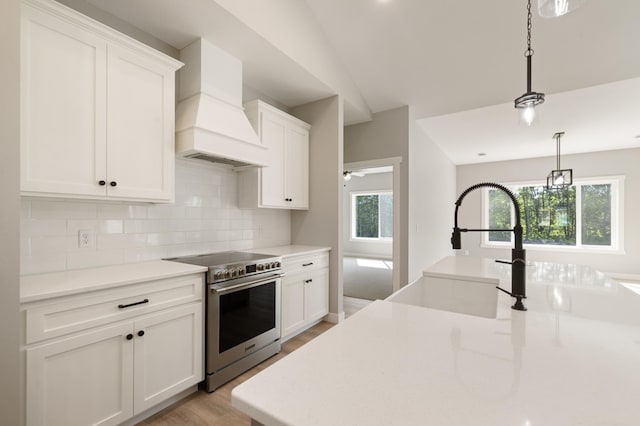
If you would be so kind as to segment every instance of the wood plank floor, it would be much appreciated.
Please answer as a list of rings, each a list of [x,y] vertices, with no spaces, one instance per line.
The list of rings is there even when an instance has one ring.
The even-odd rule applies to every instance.
[[[231,426],[247,426],[251,424],[250,418],[231,406],[231,390],[236,386],[245,381],[267,367],[295,350],[332,327],[334,323],[322,322],[284,343],[280,353],[262,363],[222,386],[211,394],[201,390],[163,410],[137,425],[170,426],[210,425]]]

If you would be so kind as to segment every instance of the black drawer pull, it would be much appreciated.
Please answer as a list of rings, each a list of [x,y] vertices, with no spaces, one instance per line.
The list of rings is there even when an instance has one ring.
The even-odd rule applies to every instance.
[[[119,304],[117,308],[122,309],[130,307],[137,305],[148,303],[149,301],[148,299],[144,299],[144,300],[138,302],[122,305],[124,304]]]
[[[305,263],[301,265],[304,267],[313,265],[313,262],[308,262],[310,263]]]
[[[313,281],[312,279],[308,279],[303,282],[308,283],[309,283]]]
[[[128,335],[127,333],[126,339],[128,340],[132,340],[134,336],[132,335],[134,334],[129,333]]]
[[[137,335],[141,337],[144,336],[145,332],[143,330],[139,330],[141,331],[138,331]]]

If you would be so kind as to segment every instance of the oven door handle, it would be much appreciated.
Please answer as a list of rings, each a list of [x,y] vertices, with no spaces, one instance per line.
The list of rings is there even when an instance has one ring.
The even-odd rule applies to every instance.
[[[276,273],[278,274],[273,274],[266,277],[262,277],[258,279],[234,285],[226,286],[216,285],[212,285],[209,287],[212,293],[223,294],[235,291],[241,289],[246,289],[254,287],[262,284],[285,276],[285,273]]]

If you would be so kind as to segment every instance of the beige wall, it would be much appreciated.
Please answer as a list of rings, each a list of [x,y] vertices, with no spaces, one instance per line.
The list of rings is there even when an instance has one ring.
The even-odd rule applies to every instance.
[[[291,114],[312,125],[310,132],[309,168],[309,211],[293,211],[291,215],[291,244],[331,246],[330,259],[329,310],[333,317],[343,315],[342,248],[341,240],[342,220],[342,182],[343,146],[343,107],[341,98],[336,96],[290,109]]]
[[[400,193],[393,196],[400,196],[400,232],[398,236],[400,240],[400,259],[394,259],[394,268],[398,268],[400,285],[408,283],[408,214],[409,166],[408,160],[409,152],[409,135],[410,129],[409,108],[405,106],[395,109],[373,114],[373,120],[369,122],[348,126],[344,129],[344,162],[349,163],[397,157],[402,157],[402,162],[400,166]]]
[[[0,423],[8,425],[21,425],[20,409],[22,390],[19,375],[20,368],[19,353],[19,318],[18,314],[19,298],[19,213],[20,209],[19,188],[19,66],[20,62],[19,49],[19,0],[3,0],[0,4],[0,51],[2,55],[0,70],[0,80],[3,84],[0,100],[0,143],[2,147],[0,158],[0,197],[2,201],[0,209],[0,368]]]
[[[640,273],[640,238],[640,214],[640,156],[640,149],[622,150],[562,156],[562,168],[573,168],[575,178],[620,175],[625,175],[624,238],[625,254],[585,254],[527,249],[527,260],[544,260],[567,263],[588,264],[604,272]],[[555,166],[554,157],[459,166],[457,172],[457,194],[474,184],[486,181],[503,183],[538,180],[542,182]],[[481,191],[477,190],[469,194],[465,199],[459,213],[459,226],[467,228],[481,228]],[[510,258],[509,249],[488,249],[480,247],[480,233],[463,234],[462,251],[468,250],[470,255],[497,258]]]
[[[112,28],[164,53],[177,59],[179,54],[177,49],[130,24],[96,7],[84,0],[55,0],[65,5]]]

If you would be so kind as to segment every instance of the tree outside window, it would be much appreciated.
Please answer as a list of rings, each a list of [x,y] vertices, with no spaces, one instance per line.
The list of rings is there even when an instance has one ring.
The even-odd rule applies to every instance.
[[[615,248],[617,227],[614,219],[620,207],[612,202],[620,199],[617,193],[619,185],[617,181],[609,179],[609,181],[577,183],[570,187],[559,190],[549,189],[542,185],[530,185],[510,186],[520,206],[521,222],[523,229],[523,243],[533,245],[584,247],[594,246],[606,248]],[[501,191],[488,188],[484,203],[486,221],[489,228],[502,229],[509,229],[513,227],[514,219],[514,211],[509,197]],[[488,233],[487,243],[511,243],[513,237],[510,231],[493,231]]]
[[[363,239],[391,239],[393,236],[393,197],[391,192],[370,192],[366,193],[352,193],[351,197],[352,211],[352,238]]]

